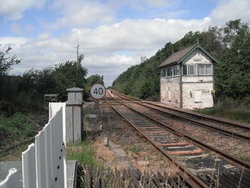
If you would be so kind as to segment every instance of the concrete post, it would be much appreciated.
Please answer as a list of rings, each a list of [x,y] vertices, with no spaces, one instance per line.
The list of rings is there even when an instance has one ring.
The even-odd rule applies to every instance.
[[[75,143],[80,143],[82,139],[83,127],[83,102],[82,97],[83,89],[79,88],[69,88],[68,90],[67,88],[68,95],[68,99],[66,102],[66,142],[68,143],[72,143],[77,144]]]

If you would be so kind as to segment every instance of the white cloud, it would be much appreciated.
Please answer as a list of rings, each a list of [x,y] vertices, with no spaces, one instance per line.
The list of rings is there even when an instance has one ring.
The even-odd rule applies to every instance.
[[[138,62],[140,62],[139,58],[135,56],[121,55],[115,55],[108,54],[104,55],[93,55],[87,56],[85,60],[83,61],[83,65],[87,67],[88,69],[88,76],[95,74],[103,75],[104,76],[105,84],[106,86],[110,86],[114,80],[116,78],[129,67],[133,65],[138,64]]]
[[[64,36],[64,40],[70,41],[75,44],[80,43],[85,51],[92,51],[96,53],[101,52],[125,51],[140,52],[147,51],[153,49],[157,49],[169,41],[173,42],[180,38],[189,31],[195,31],[202,30],[210,25],[210,18],[206,18],[202,20],[189,20],[191,21],[170,19],[168,20],[164,19],[144,20],[146,19],[134,20],[128,19],[121,22],[109,25],[103,25],[98,27],[94,29],[89,29],[84,28],[80,29],[72,29],[70,33],[66,36]]]
[[[230,20],[238,19],[242,19],[242,21],[249,23],[250,23],[250,1],[248,0],[220,0],[218,5],[212,12],[210,16],[214,23],[220,24],[224,24],[226,22]]]
[[[108,0],[109,4],[114,4],[116,5],[112,7],[115,7],[119,9],[120,7],[127,6],[133,10],[141,11],[145,11],[148,13],[149,10],[150,12],[150,9],[159,8],[168,8],[173,7],[180,3],[180,0],[174,0],[176,1],[170,0],[132,0],[134,1],[128,0],[119,1],[115,0]]]
[[[19,48],[23,46],[21,45],[24,45],[28,40],[28,39],[20,37],[9,37],[5,36],[7,37],[0,37],[0,45],[5,48],[5,47],[10,45],[14,48]]]
[[[70,0],[72,1],[64,0],[54,0],[53,5],[50,7],[59,13],[62,16],[52,23],[45,24],[47,28],[57,29],[62,27],[83,26],[89,25],[94,23],[95,24],[111,23],[114,19],[114,14],[115,10],[112,10],[107,4],[103,4],[97,1],[93,0],[94,1],[80,0]]]
[[[137,63],[138,63],[139,58],[133,56],[123,55],[109,54],[105,54],[107,55],[95,55],[87,56],[85,60],[84,59],[84,64],[88,65],[90,67],[94,67],[100,69],[108,69],[116,67],[117,68],[121,66],[131,66]]]
[[[151,6],[153,11],[155,7],[168,9],[180,3],[180,0],[173,1],[167,0],[125,0],[121,1],[113,0],[108,0],[104,3],[97,0],[53,0],[53,4],[50,7],[50,11],[55,11],[62,17],[58,17],[52,22],[46,25],[57,30],[62,27],[73,28],[67,33],[56,38],[52,37],[54,33],[46,32],[41,33],[32,39],[17,37],[4,37],[0,38],[1,47],[6,47],[10,43],[14,49],[10,52],[23,60],[19,65],[14,66],[12,73],[20,73],[31,68],[40,69],[70,60],[76,59],[76,45],[80,44],[80,53],[86,55],[83,64],[89,69],[89,75],[94,74],[104,75],[106,86],[111,85],[112,81],[122,72],[132,65],[140,63],[140,57],[145,56],[150,57],[168,42],[174,42],[180,39],[189,31],[202,31],[212,24],[216,23],[220,23],[224,24],[227,20],[240,18],[246,22],[250,22],[249,0],[219,0],[216,8],[211,12],[210,17],[202,19],[185,20],[183,19],[127,19],[114,23],[115,17],[117,13],[123,6],[128,7],[133,11],[150,11]],[[34,7],[41,8],[47,0],[1,0],[0,13],[7,19],[20,19],[25,11]],[[20,23],[15,23],[11,25],[12,32],[19,33],[29,30],[28,26],[21,25]],[[184,14],[186,10],[177,10],[172,12],[159,12],[159,14],[164,14],[164,18]],[[88,28],[86,26],[93,26]]]
[[[149,6],[154,7],[163,7],[168,6],[173,4],[171,1],[167,0],[146,0],[146,2]]]
[[[1,16],[2,14],[5,19],[10,19],[14,20],[19,19],[23,17],[23,12],[33,7],[39,8],[43,7],[43,6],[46,1],[47,0],[1,0],[0,13]]]
[[[49,39],[51,36],[52,35],[48,32],[42,32],[44,33],[40,33],[38,36],[38,39],[43,40]]]
[[[134,1],[128,0],[119,1],[115,0],[108,0],[105,2],[98,0],[91,0],[93,1],[85,0],[54,0],[51,6],[50,5],[51,10],[55,11],[61,16],[57,18],[52,22],[47,23],[44,25],[48,28],[53,29],[76,27],[90,26],[94,26],[102,24],[110,24],[114,22],[117,18],[117,13],[125,7],[126,7],[127,11],[136,11],[143,12],[148,16],[153,14],[156,15],[168,17],[172,15],[179,15],[184,13],[187,11],[183,10],[162,12],[158,12],[153,8],[167,8],[175,6],[179,0],[174,1],[168,0],[132,0]]]
[[[1,38],[0,43],[5,42],[20,44],[13,48],[12,53],[18,57],[22,58],[22,62],[16,66],[12,73],[17,73],[20,71],[27,70],[31,68],[40,69],[70,60],[76,59],[76,45],[79,44],[80,48],[79,52],[84,54],[86,58],[84,59],[83,64],[89,69],[89,74],[97,74],[104,75],[106,85],[111,85],[113,80],[122,72],[132,65],[140,63],[140,57],[145,56],[150,57],[158,50],[164,46],[169,41],[174,42],[184,36],[187,32],[192,31],[202,30],[208,27],[212,23],[208,17],[201,20],[193,20],[157,19],[150,20],[144,19],[134,20],[128,19],[118,23],[107,25],[103,25],[96,28],[89,28],[73,29],[68,33],[57,38],[51,37],[50,33],[41,33],[34,39],[12,38]]]

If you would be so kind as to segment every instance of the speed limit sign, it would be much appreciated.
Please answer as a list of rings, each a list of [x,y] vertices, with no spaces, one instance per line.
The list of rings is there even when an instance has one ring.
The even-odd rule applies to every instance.
[[[91,88],[90,93],[93,98],[98,100],[103,98],[105,96],[106,92],[106,91],[105,87],[101,84],[94,84]]]

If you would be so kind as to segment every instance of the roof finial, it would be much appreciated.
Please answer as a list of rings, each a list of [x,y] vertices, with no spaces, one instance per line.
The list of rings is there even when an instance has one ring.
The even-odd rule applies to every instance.
[[[199,46],[199,38],[197,38],[197,43]]]

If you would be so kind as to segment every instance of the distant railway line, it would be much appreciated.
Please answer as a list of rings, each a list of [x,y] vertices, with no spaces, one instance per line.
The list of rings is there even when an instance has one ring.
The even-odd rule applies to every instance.
[[[162,122],[159,114],[162,116],[166,115],[182,121],[184,120],[190,122],[196,126],[201,126],[228,136],[232,136],[245,142],[249,142],[249,130],[247,126],[234,126],[233,123],[229,125],[224,121],[220,122],[221,126],[215,119],[210,120],[208,117],[199,117],[198,115],[186,112],[184,114],[176,109],[170,110],[162,106],[154,104],[150,102],[132,99],[128,97],[115,92],[110,93],[107,101],[113,109],[137,131],[137,134],[144,138],[162,153],[170,160],[174,162],[180,169],[180,175],[196,187],[206,187],[209,185],[222,185],[225,187],[249,187],[250,183],[248,180],[250,177],[250,164],[224,152],[223,151],[205,143],[181,130]],[[231,128],[225,131],[225,126],[226,126]],[[240,132],[243,128],[245,132]]]

